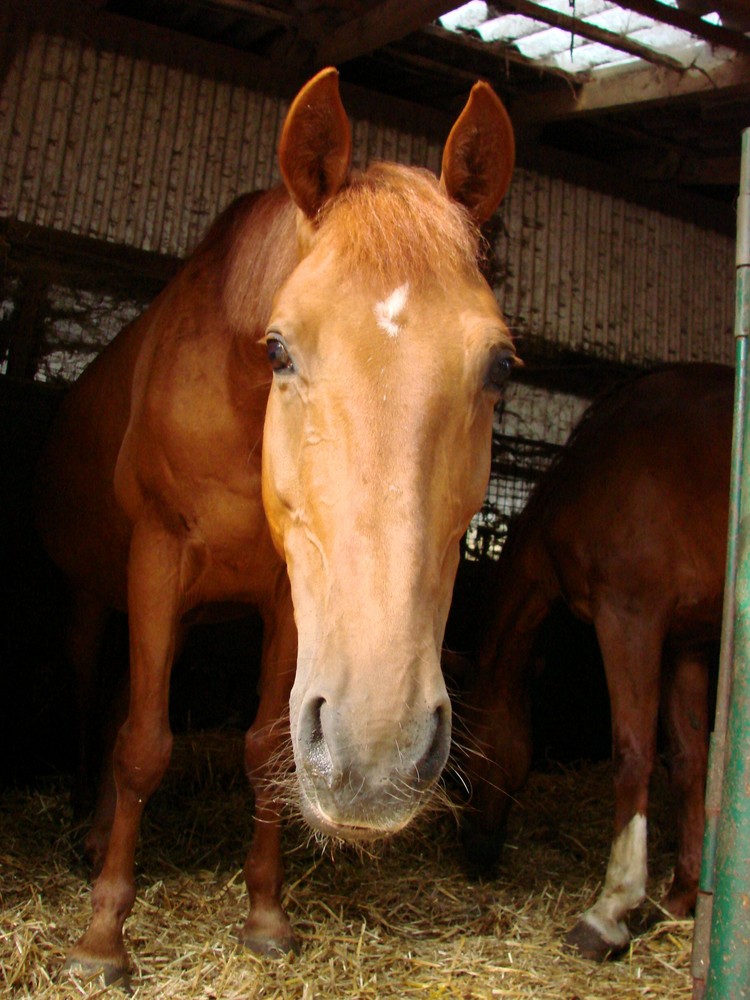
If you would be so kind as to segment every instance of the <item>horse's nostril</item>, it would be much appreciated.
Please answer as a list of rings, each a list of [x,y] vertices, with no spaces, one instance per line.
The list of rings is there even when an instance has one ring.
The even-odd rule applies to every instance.
[[[361,722],[357,728],[352,722],[344,728],[340,724],[340,712],[335,711],[324,696],[310,696],[301,707],[297,728],[297,761],[302,781],[314,784],[316,796],[334,796],[339,803],[360,801],[397,781],[401,788],[419,792],[425,791],[439,778],[449,754],[451,734],[451,713],[449,700],[441,701],[433,712],[413,719],[411,738],[403,740],[405,726],[399,726],[396,734],[392,726],[377,719]]]
[[[317,697],[309,700],[301,715],[299,725],[299,741],[309,767],[313,772],[329,780],[332,772],[332,762],[329,749],[323,732],[322,711],[326,702],[324,697]]]
[[[426,751],[415,765],[415,774],[418,787],[424,787],[435,781],[443,770],[449,754],[451,737],[450,710],[441,703],[434,712],[432,722],[432,737]]]

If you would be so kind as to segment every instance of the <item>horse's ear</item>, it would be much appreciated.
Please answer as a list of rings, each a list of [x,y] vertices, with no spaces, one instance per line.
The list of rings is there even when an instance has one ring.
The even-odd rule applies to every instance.
[[[443,153],[441,182],[448,195],[465,206],[477,223],[482,223],[490,217],[502,200],[510,184],[515,160],[515,144],[513,128],[505,107],[490,86],[482,81],[473,86],[468,102],[451,130]]]
[[[293,200],[308,218],[314,218],[325,202],[335,195],[347,179],[351,157],[351,133],[348,119],[339,95],[338,74],[332,67],[321,71],[304,86],[291,105],[284,124],[279,149],[279,164],[285,184]]]

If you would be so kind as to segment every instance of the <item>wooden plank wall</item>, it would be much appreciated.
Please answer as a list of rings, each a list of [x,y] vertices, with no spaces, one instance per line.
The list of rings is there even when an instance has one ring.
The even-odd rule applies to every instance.
[[[167,254],[184,255],[222,208],[241,192],[272,186],[279,180],[275,153],[289,101],[248,81],[248,60],[193,39],[183,39],[109,15],[96,14],[97,36],[93,42],[74,24],[40,26],[38,19],[26,16],[26,4],[16,9],[11,31],[4,33],[7,48],[0,58],[7,68],[0,93],[0,211],[21,220]],[[379,157],[440,168],[441,143],[405,128],[376,126],[366,121],[354,122],[354,156],[358,165]]]
[[[509,234],[498,248],[507,279],[497,292],[511,327],[521,332],[530,348],[549,354],[557,347],[631,365],[657,361],[712,361],[734,363],[733,323],[734,309],[734,241],[729,236],[636,203],[526,169],[517,170],[502,215]]]

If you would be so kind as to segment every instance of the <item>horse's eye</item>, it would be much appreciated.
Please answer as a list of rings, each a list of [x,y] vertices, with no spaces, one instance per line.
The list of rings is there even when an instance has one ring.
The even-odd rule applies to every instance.
[[[266,346],[267,354],[272,370],[277,373],[290,372],[294,372],[294,364],[285,343],[278,337],[273,335],[269,335],[266,340]]]
[[[492,357],[485,381],[485,388],[494,392],[501,392],[508,381],[516,363],[516,359],[514,354],[511,350],[505,349],[496,350]]]

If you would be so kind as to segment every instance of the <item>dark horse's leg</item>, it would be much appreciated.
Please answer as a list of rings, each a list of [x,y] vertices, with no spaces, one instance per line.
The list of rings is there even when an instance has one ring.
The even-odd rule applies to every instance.
[[[704,799],[707,768],[709,726],[708,693],[709,675],[706,649],[686,648],[672,655],[665,675],[663,697],[663,717],[668,743],[668,762],[670,781],[677,817],[678,850],[673,882],[664,902],[665,908],[676,918],[685,918],[695,907],[700,870],[705,813]]]
[[[642,902],[646,891],[647,867],[647,814],[649,783],[654,764],[659,698],[659,682],[664,629],[659,618],[650,616],[641,609],[623,609],[606,606],[596,615],[595,624],[608,683],[611,707],[615,802],[614,835],[604,886],[595,904],[585,912],[565,940],[585,957],[601,960],[625,947],[630,937],[626,919],[628,913]]]
[[[285,954],[299,947],[281,903],[283,868],[281,853],[281,806],[277,781],[284,766],[291,767],[291,759],[283,760],[283,747],[290,744],[288,721],[289,696],[294,679],[296,666],[297,637],[287,579],[284,570],[274,608],[264,615],[264,645],[259,708],[254,722],[247,734],[245,744],[245,765],[255,798],[254,835],[244,866],[244,875],[250,903],[250,912],[239,934],[241,942],[258,954]]]
[[[131,695],[128,717],[117,738],[114,756],[114,773],[117,792],[115,815],[103,868],[92,892],[93,916],[88,930],[70,952],[67,965],[102,970],[107,983],[127,976],[128,960],[121,929],[135,899],[134,856],[142,812],[146,802],[160,782],[168,764],[172,743],[168,714],[169,677],[174,651],[181,596],[190,582],[183,577],[190,561],[184,558],[183,542],[168,533],[155,517],[147,517],[135,524],[130,549],[128,572]]]
[[[474,689],[456,713],[466,730],[455,738],[458,761],[470,790],[470,800],[461,820],[462,836],[468,872],[473,877],[494,877],[501,860],[509,811],[515,796],[523,786],[530,770],[532,747],[530,704],[525,665],[503,663],[480,666],[482,672]]]

